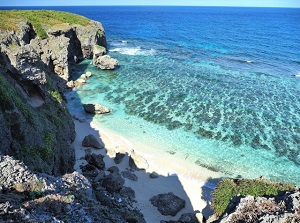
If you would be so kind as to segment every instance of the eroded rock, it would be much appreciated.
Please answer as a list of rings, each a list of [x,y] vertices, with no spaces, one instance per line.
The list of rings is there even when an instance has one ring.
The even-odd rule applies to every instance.
[[[110,112],[110,109],[106,107],[99,104],[83,104],[83,105],[85,112],[93,114],[105,114]]]
[[[99,68],[103,70],[111,70],[116,68],[119,64],[117,59],[112,58],[108,55],[103,55],[105,56],[100,56],[94,59],[94,65]]]

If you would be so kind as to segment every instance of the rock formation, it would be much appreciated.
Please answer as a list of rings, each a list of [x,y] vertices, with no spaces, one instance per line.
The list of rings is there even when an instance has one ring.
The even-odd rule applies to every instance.
[[[100,56],[94,59],[94,65],[99,68],[105,70],[110,70],[114,69],[119,65],[117,60],[113,58],[112,58],[108,55],[103,55],[105,56]]]
[[[105,146],[101,146],[101,145],[97,139],[92,135],[90,134],[86,136],[82,142],[82,146],[87,147],[92,147],[98,149],[103,149],[104,147]]]
[[[264,197],[245,196],[245,197],[240,196],[232,198],[232,199],[227,209],[221,218],[214,222],[224,223],[247,222],[300,222],[300,191],[294,192],[281,192],[278,196]]]
[[[171,192],[170,192],[166,194],[159,194],[151,198],[150,200],[153,205],[157,207],[159,212],[163,215],[168,215],[175,216],[179,211],[185,207],[185,200],[182,199],[175,195]]]
[[[71,144],[75,137],[74,124],[63,99],[62,93],[66,88],[66,83],[72,76],[72,66],[77,62],[85,58],[92,58],[94,46],[106,47],[106,41],[104,29],[99,22],[92,21],[86,26],[66,23],[49,26],[44,25],[48,38],[44,39],[38,36],[36,28],[27,19],[21,19],[15,31],[0,31],[0,97],[1,101],[0,110],[0,154],[6,154],[22,160],[32,169],[56,175],[72,171],[74,164],[74,150]]]
[[[102,114],[109,113],[110,111],[110,109],[106,107],[99,104],[83,104],[84,109],[87,113],[96,114]]]

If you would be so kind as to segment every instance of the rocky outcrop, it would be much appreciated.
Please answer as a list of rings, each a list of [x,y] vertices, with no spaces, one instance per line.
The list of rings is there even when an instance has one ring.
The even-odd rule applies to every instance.
[[[110,112],[110,109],[106,107],[99,104],[83,104],[83,105],[85,112],[93,114],[105,114]]]
[[[104,56],[100,56],[94,59],[94,65],[99,68],[103,70],[110,70],[114,69],[119,65],[118,60],[110,57],[111,56],[105,55]]]
[[[24,161],[31,169],[51,174],[57,175],[72,171],[75,160],[72,142],[75,137],[74,123],[66,107],[62,94],[66,88],[66,83],[72,75],[73,71],[72,66],[77,62],[85,58],[93,58],[94,45],[105,48],[106,42],[104,29],[99,22],[91,21],[88,26],[74,25],[67,23],[57,24],[52,26],[48,25],[43,26],[47,34],[47,39],[40,38],[36,33],[36,28],[25,19],[20,19],[15,31],[0,31],[0,98],[1,102],[0,109],[0,154],[11,155]],[[89,76],[85,75],[81,78],[85,80]]]
[[[25,164],[8,156],[0,156],[0,222],[65,222],[76,223],[81,222],[85,223],[94,222],[117,222],[121,223],[132,222],[146,223],[140,211],[132,207],[135,197],[135,193],[131,188],[123,186],[118,193],[111,193],[107,191],[103,187],[99,188],[96,187],[97,182],[95,177],[88,179],[77,172],[66,174],[60,177],[56,177],[45,174],[36,174],[31,172]]]
[[[114,161],[117,165],[118,164],[122,162],[124,157],[125,157],[125,154],[121,153],[116,153],[116,155],[114,159]]]
[[[155,206],[162,215],[168,215],[175,216],[179,211],[185,207],[185,200],[182,199],[175,195],[171,192],[164,194],[159,194],[155,196],[150,199],[151,203]]]
[[[300,222],[300,191],[294,192],[281,192],[281,194],[277,196],[267,197],[256,197],[252,196],[240,197],[242,196],[232,198],[232,199],[227,209],[223,215],[220,219],[215,221],[217,223],[251,222],[261,222],[265,223],[270,222]]]

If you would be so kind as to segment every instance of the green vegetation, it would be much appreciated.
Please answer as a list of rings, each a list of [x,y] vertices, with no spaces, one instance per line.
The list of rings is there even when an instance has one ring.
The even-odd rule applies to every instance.
[[[0,30],[18,30],[18,24],[23,18],[27,19],[33,26],[38,36],[44,39],[48,37],[48,36],[44,28],[46,26],[52,26],[63,23],[68,23],[71,25],[76,24],[86,26],[90,24],[90,20],[82,16],[66,12],[57,11],[49,10],[0,10],[0,18],[1,16],[0,25]]]
[[[213,193],[213,198],[212,207],[214,211],[218,216],[222,215],[226,209],[232,197],[240,195],[241,196],[251,195],[254,196],[265,196],[274,195],[274,196],[278,195],[278,191],[292,191],[296,189],[294,185],[288,184],[283,184],[275,182],[268,181],[263,179],[248,180],[244,179],[237,179],[233,180],[229,179],[224,179],[219,183],[217,187]]]
[[[33,124],[34,120],[34,116],[32,110],[32,108],[26,103],[25,99],[22,99],[17,93],[9,84],[2,74],[0,74],[0,102],[1,100],[0,107],[4,110],[12,110],[16,107],[22,114],[25,118],[27,122]]]
[[[62,103],[63,100],[61,94],[57,91],[59,90],[53,89],[51,90],[49,90],[49,94],[54,98],[60,103]]]

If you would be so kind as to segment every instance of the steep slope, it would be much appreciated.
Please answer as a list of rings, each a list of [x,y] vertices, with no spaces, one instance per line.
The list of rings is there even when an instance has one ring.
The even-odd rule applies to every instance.
[[[74,14],[54,11],[31,11],[16,10],[6,11],[2,10],[0,14],[1,19],[0,26],[0,130],[0,155],[10,155],[25,162],[31,169],[50,174],[59,175],[73,170],[74,160],[74,150],[71,145],[75,135],[73,120],[67,109],[61,93],[66,90],[66,83],[71,77],[73,72],[72,67],[75,63],[85,58],[92,58],[95,44],[106,47],[106,41],[104,29],[100,23],[88,19]]]

